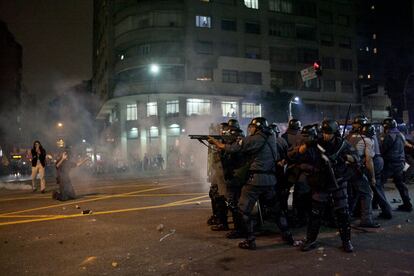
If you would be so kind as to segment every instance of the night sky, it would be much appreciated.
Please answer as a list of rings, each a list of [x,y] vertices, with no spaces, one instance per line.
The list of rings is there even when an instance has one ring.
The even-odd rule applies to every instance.
[[[65,88],[91,78],[92,40],[93,6],[93,0],[0,0],[0,19],[6,22],[10,31],[23,48],[23,83],[28,92],[37,94],[39,100],[46,99]]]

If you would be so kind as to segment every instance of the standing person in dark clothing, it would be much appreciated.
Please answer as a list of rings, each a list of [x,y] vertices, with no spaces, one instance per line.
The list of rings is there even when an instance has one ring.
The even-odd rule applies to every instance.
[[[312,144],[302,144],[297,150],[298,154],[307,155],[308,160],[307,164],[313,167],[313,179],[310,184],[312,191],[312,209],[307,231],[306,241],[302,244],[301,251],[308,251],[317,248],[317,239],[322,221],[325,206],[331,196],[333,200],[334,209],[338,224],[339,231],[342,242],[342,247],[345,252],[353,252],[353,247],[350,240],[351,236],[350,218],[349,218],[347,198],[347,173],[348,167],[347,162],[354,162],[358,157],[353,148],[345,141],[340,137],[338,129],[339,127],[337,122],[333,120],[324,120],[322,123],[322,130],[323,138]]]
[[[209,139],[209,143],[213,144],[218,148],[228,153],[242,152],[249,158],[249,175],[247,183],[243,186],[239,203],[239,211],[244,223],[247,235],[245,240],[238,244],[241,249],[256,249],[254,230],[254,222],[251,215],[255,204],[260,199],[267,203],[275,200],[276,196],[276,184],[275,169],[277,157],[277,150],[274,132],[270,130],[266,119],[262,117],[255,117],[251,122],[248,127],[249,136],[241,140],[239,144],[226,145],[212,138]],[[283,239],[290,244],[294,245],[294,240],[288,228],[286,218],[279,216],[276,222],[281,230]],[[273,202],[274,206],[278,202]]]
[[[36,185],[36,180],[37,174],[39,174],[41,187],[41,193],[45,193],[46,183],[45,178],[46,156],[46,152],[39,141],[35,140],[33,146],[31,150],[32,160],[31,159],[32,167],[32,173],[31,177],[32,181],[32,191],[34,192],[37,190]]]
[[[62,201],[70,200],[71,199],[75,199],[76,197],[70,178],[69,174],[72,169],[81,165],[85,163],[88,159],[88,157],[78,162],[71,161],[70,149],[66,148],[61,157],[57,160],[56,164],[57,174],[57,183],[59,186],[59,192],[55,191],[52,195],[53,198]]]
[[[400,194],[403,204],[398,207],[397,211],[403,211],[410,212],[413,210],[407,186],[404,182],[404,177],[403,172],[405,164],[405,152],[404,148],[406,144],[406,140],[402,133],[398,130],[396,121],[391,118],[383,120],[384,133],[381,139],[381,153],[384,159],[383,182],[385,184],[389,177],[393,177],[393,181]]]

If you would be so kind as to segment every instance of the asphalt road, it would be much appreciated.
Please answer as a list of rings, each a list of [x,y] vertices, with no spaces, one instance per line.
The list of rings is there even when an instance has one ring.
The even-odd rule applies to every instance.
[[[237,246],[238,240],[225,240],[223,232],[213,232],[206,226],[206,220],[210,214],[210,204],[208,198],[208,183],[187,173],[165,173],[161,176],[135,177],[130,176],[119,179],[112,177],[89,178],[85,176],[75,179],[74,185],[79,198],[73,201],[61,202],[51,199],[51,194],[32,193],[27,190],[11,190],[0,189],[0,275],[285,275],[289,273],[299,275],[414,275],[414,213],[396,213],[391,221],[381,221],[382,228],[368,231],[353,230],[353,242],[356,253],[346,254],[339,249],[340,241],[335,229],[324,229],[320,236],[321,245],[318,250],[305,253],[283,244],[277,231],[257,237],[258,250],[254,251],[241,250]],[[305,237],[305,229],[294,229],[295,239]],[[400,199],[395,190],[388,190],[389,200]],[[91,214],[81,214],[86,210],[92,210]],[[272,224],[268,224],[266,228],[272,228]]]

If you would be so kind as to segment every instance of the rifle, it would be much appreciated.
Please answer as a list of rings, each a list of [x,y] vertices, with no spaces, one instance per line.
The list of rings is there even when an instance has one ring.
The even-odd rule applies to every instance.
[[[190,135],[192,134],[188,135],[190,139],[196,139],[200,141],[200,142],[204,140],[208,140],[210,137],[215,139],[218,140],[225,141],[223,142],[234,140],[235,138],[234,136],[228,135],[223,136],[221,135]]]

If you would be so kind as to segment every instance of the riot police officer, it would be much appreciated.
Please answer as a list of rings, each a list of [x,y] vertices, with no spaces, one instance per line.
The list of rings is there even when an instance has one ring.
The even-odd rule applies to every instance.
[[[333,200],[334,209],[342,242],[342,247],[345,252],[353,252],[353,247],[350,240],[351,236],[351,231],[347,201],[347,166],[346,162],[354,162],[358,157],[350,145],[340,137],[338,129],[339,127],[337,122],[333,120],[324,120],[321,127],[323,138],[310,145],[306,144],[302,144],[297,151],[302,154],[308,153],[308,164],[313,166],[314,175],[314,179],[310,185],[312,190],[312,209],[307,231],[307,236],[305,241],[301,247],[301,251],[308,251],[314,249],[317,245],[316,241],[322,221],[323,211],[330,195]]]
[[[374,194],[374,201],[376,201],[381,208],[381,212],[378,217],[384,219],[392,219],[392,210],[390,205],[386,197],[383,187],[382,178],[382,174],[384,163],[383,159],[381,155],[375,127],[371,124],[364,124],[361,129],[361,134],[364,135],[372,140],[374,153],[373,162],[375,178],[375,185],[371,186],[373,190]]]
[[[211,184],[209,194],[211,201],[212,208],[213,214],[211,218],[210,217],[207,223],[210,225],[214,225],[210,228],[214,231],[221,230],[228,230],[227,215],[227,206],[225,197],[226,193],[226,185],[224,175],[222,160],[223,157],[221,152],[218,150],[210,147],[209,151],[209,155],[210,171],[209,175]],[[224,122],[219,125],[219,135],[225,135],[228,130],[228,126],[227,122]]]
[[[228,153],[224,154],[223,166],[225,171],[224,175],[227,187],[227,191],[226,196],[228,208],[232,215],[233,219],[234,229],[225,235],[228,239],[241,238],[245,236],[242,219],[238,210],[238,204],[241,193],[241,189],[247,180],[248,164],[245,159],[243,154],[237,152],[235,153]],[[230,119],[228,122],[228,131],[232,139],[229,139],[228,144],[237,144],[244,138],[244,134],[240,127],[239,122],[235,119]]]
[[[372,219],[372,204],[373,192],[371,188],[371,184],[374,188],[376,182],[373,161],[373,157],[375,156],[373,140],[367,137],[361,133],[362,125],[367,123],[368,119],[363,116],[358,116],[354,119],[352,132],[347,136],[347,140],[356,150],[363,163],[354,165],[353,175],[349,181],[350,188],[355,191],[355,195],[351,196],[349,194],[350,212],[357,212],[358,204],[356,203],[360,203],[359,208],[360,208],[361,218],[360,226],[370,228],[378,228],[381,226]]]
[[[297,146],[300,144],[302,138],[300,133],[301,129],[301,121],[297,119],[290,119],[288,123],[288,127],[286,131],[282,136],[282,138],[284,138],[288,144],[289,148]]]
[[[254,222],[251,215],[254,206],[259,199],[269,202],[273,201],[276,197],[276,187],[275,168],[277,155],[277,151],[274,132],[270,130],[266,119],[262,117],[255,117],[250,123],[248,127],[248,136],[238,144],[226,145],[214,139],[209,139],[209,142],[228,153],[233,152],[240,152],[246,154],[249,158],[249,177],[247,183],[243,186],[239,203],[239,211],[242,216],[247,235],[245,240],[239,243],[239,247],[243,249],[256,249],[255,237],[253,228]],[[293,238],[287,226],[286,219],[278,218],[277,223],[282,232],[283,239],[293,245]]]
[[[406,142],[405,138],[401,132],[397,128],[397,124],[395,120],[391,118],[388,118],[383,121],[384,133],[381,139],[381,153],[384,160],[383,183],[387,183],[386,182],[388,178],[393,177],[394,183],[400,194],[403,204],[398,206],[398,211],[412,212],[412,205],[407,186],[404,182],[403,174],[403,170],[405,165],[405,154],[404,147]]]

